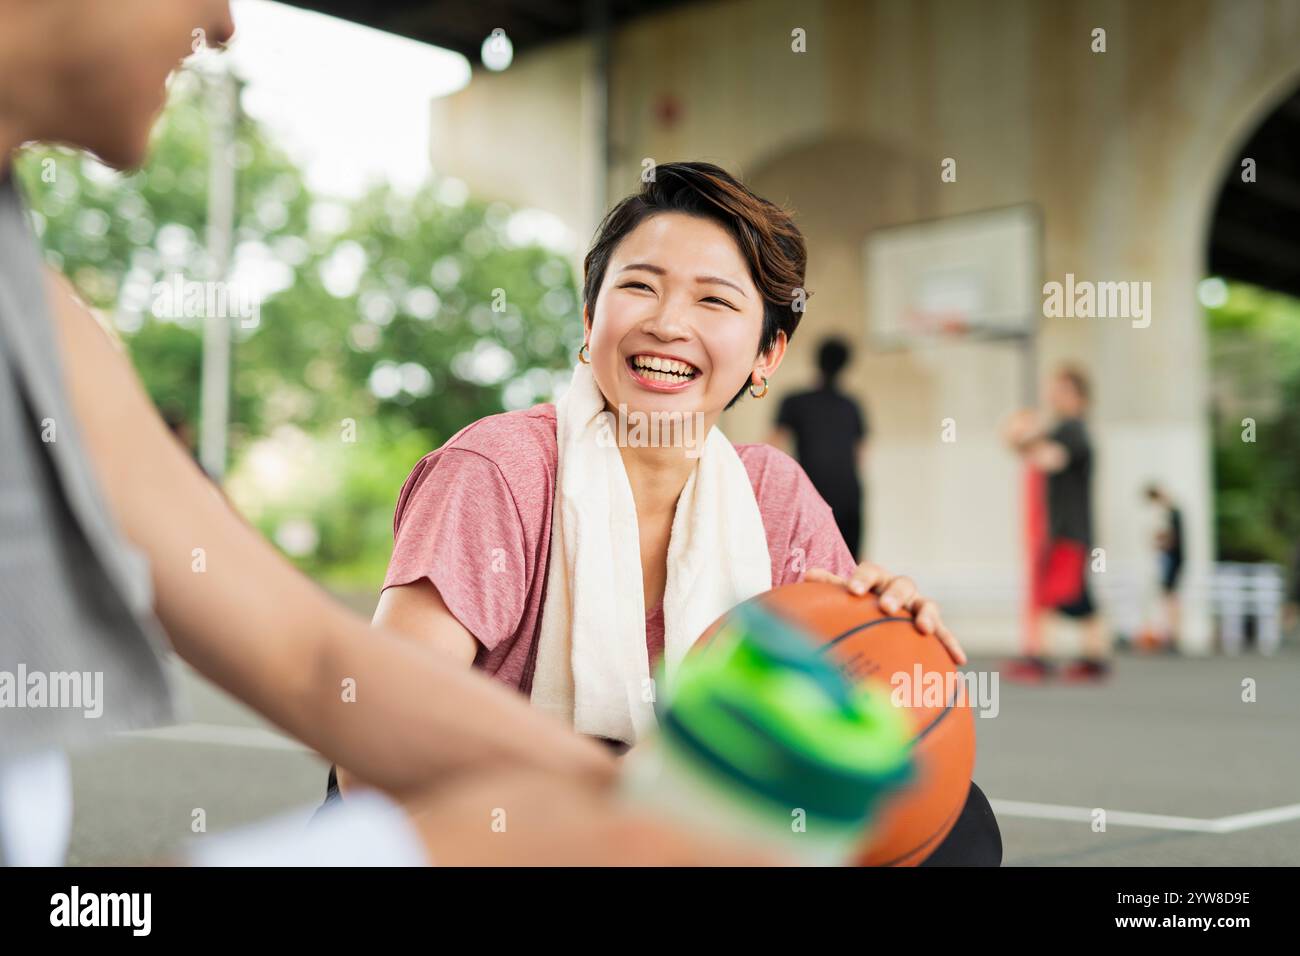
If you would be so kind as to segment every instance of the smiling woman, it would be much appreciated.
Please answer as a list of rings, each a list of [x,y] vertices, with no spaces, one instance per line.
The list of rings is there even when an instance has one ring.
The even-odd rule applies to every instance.
[[[879,592],[886,611],[912,613],[918,631],[937,634],[960,664],[965,659],[932,603],[920,597],[910,579],[890,576],[873,564],[856,565],[827,505],[795,460],[766,444],[732,444],[716,426],[720,415],[748,392],[761,400],[802,315],[805,242],[788,214],[753,193],[719,167],[701,163],[658,165],[653,179],[613,208],[599,227],[584,266],[584,339],[570,385],[558,401],[474,421],[418,462],[401,491],[394,522],[395,546],[374,620],[519,689],[538,709],[557,715],[580,733],[626,746],[654,731],[655,680],[668,679],[707,625],[740,602],[776,586],[805,579],[837,582],[857,594]],[[639,441],[643,432],[611,427],[612,416],[700,421],[691,442]]]
[[[721,168],[705,163],[660,164],[643,190],[616,205],[601,224],[584,263],[584,314],[589,340],[596,311],[603,308],[613,326],[637,320],[652,311],[669,324],[694,314],[709,335],[696,343],[699,356],[647,347],[643,354],[679,360],[716,380],[699,382],[711,391],[727,387],[730,398],[718,411],[732,407],[752,384],[756,388],[774,372],[803,315],[806,251],[803,238],[788,213],[748,190]],[[605,395],[616,389],[611,375],[599,366],[594,371]],[[713,357],[717,366],[701,366],[700,358]],[[603,327],[592,354],[600,354]]]
[[[395,518],[396,542],[375,618],[477,667],[526,693],[533,691],[546,609],[601,610],[608,629],[612,612],[590,603],[599,590],[634,610],[598,647],[621,647],[622,678],[636,683],[666,656],[672,664],[700,631],[687,622],[703,616],[705,622],[761,589],[823,574],[846,585],[853,576],[916,613],[919,629],[943,631],[935,607],[919,598],[907,578],[891,579],[872,564],[857,568],[827,506],[793,458],[762,444],[731,445],[715,426],[720,415],[748,391],[761,399],[802,316],[805,245],[789,214],[754,194],[719,167],[701,163],[661,164],[641,191],[616,204],[601,224],[585,261],[583,314],[586,338],[568,395],[557,402],[489,417],[470,424],[417,464],[402,489]],[[637,440],[640,430],[616,429],[611,456],[595,456],[602,412],[620,416],[672,413],[703,422],[692,444]],[[707,601],[671,586],[679,565],[722,567],[743,543],[761,557],[750,582],[728,581]],[[574,557],[553,547],[561,532],[597,538],[582,553],[607,552],[607,568],[577,577]],[[742,508],[713,540],[703,533],[737,499]],[[568,668],[583,671],[582,653],[570,650]],[[566,495],[574,501],[568,528],[563,522]],[[635,701],[617,710],[646,710]]]

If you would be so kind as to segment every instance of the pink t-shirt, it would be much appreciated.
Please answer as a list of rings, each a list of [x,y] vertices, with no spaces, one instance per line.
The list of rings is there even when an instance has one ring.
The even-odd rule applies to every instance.
[[[545,596],[558,459],[555,406],[550,403],[490,416],[471,423],[417,463],[401,489],[394,520],[395,544],[383,588],[407,584],[428,577],[450,611],[480,644],[474,665],[504,683],[530,693]],[[765,443],[735,445],[751,481],[766,532],[774,586],[800,581],[804,569],[820,567],[847,577],[857,566],[824,500],[795,460]],[[647,651],[652,668],[662,655],[664,636],[662,600],[646,615]]]

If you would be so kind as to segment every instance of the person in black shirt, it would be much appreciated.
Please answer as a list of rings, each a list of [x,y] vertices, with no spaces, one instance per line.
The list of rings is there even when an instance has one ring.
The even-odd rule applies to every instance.
[[[1057,423],[1047,428],[1030,409],[1014,415],[1006,430],[1009,444],[1029,463],[1046,474],[1047,540],[1037,559],[1037,606],[1078,621],[1083,625],[1083,656],[1065,671],[1066,679],[1087,680],[1104,678],[1110,669],[1110,647],[1089,588],[1089,567],[1094,547],[1091,491],[1093,453],[1084,418],[1090,398],[1087,376],[1077,367],[1065,365],[1051,378],[1047,399]],[[1046,655],[1017,663],[1009,677],[1043,679],[1054,670]]]
[[[860,560],[863,529],[863,490],[858,474],[868,432],[866,419],[857,402],[837,389],[836,384],[839,374],[850,358],[850,348],[842,338],[830,337],[821,342],[818,355],[820,382],[817,388],[787,396],[778,409],[775,434],[768,444],[789,448],[792,436],[795,456],[819,493],[831,507],[839,529],[855,560]]]
[[[1184,559],[1182,513],[1162,487],[1152,483],[1146,490],[1146,498],[1166,511],[1165,527],[1158,532],[1156,542],[1160,557],[1161,569],[1161,586],[1164,604],[1166,628],[1165,645],[1171,648],[1176,645],[1179,619],[1179,607],[1177,595],[1177,586]]]

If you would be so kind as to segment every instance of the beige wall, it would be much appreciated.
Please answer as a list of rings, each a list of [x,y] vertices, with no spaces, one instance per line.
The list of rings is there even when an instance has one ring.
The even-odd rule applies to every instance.
[[[1145,280],[1154,284],[1151,327],[1137,330],[1126,320],[1045,319],[1042,324],[1040,369],[1071,357],[1094,373],[1099,543],[1107,549],[1107,582],[1149,571],[1147,528],[1137,493],[1148,478],[1164,480],[1187,507],[1189,542],[1187,643],[1191,649],[1209,649],[1210,624],[1201,595],[1212,548],[1205,344],[1194,288],[1203,274],[1208,220],[1219,179],[1267,108],[1300,83],[1300,3],[1257,0],[1039,3],[954,0],[788,4],[751,0],[689,6],[624,28],[613,41],[611,112],[616,161],[609,173],[607,202],[636,189],[642,160],[708,159],[739,173],[764,196],[792,206],[809,241],[809,310],[767,398],[729,412],[723,427],[735,441],[760,440],[782,394],[809,382],[815,340],[831,330],[865,341],[862,239],[878,226],[1023,202],[1038,204],[1045,222],[1044,279]],[[1020,579],[1018,470],[997,445],[995,428],[1019,397],[1017,357],[1005,346],[945,345],[911,353],[861,355],[846,383],[868,404],[875,430],[869,479],[869,555],[891,567],[909,571],[947,602],[972,648],[1011,650],[1016,640],[1012,594]],[[589,46],[579,40],[525,57],[500,77],[477,74],[469,87],[435,108],[445,138],[434,165],[465,178],[480,192],[551,209],[586,238],[595,219],[589,172],[598,153],[593,135]],[[663,128],[650,107],[663,92],[677,95],[685,109],[674,128]],[[1107,53],[1090,52],[1092,28],[1107,30]],[[940,421],[957,420],[958,442],[940,442]],[[940,182],[940,161],[957,160],[957,182]],[[808,52],[790,52],[792,29],[807,31]]]
[[[470,86],[455,95],[432,101],[430,157],[434,170],[465,180],[474,195],[547,210],[562,218],[585,243],[603,214],[603,201],[594,188],[600,153],[595,132],[596,102],[593,96],[593,59],[589,43],[574,41],[549,47],[542,53],[517,59],[503,74],[476,69]]]

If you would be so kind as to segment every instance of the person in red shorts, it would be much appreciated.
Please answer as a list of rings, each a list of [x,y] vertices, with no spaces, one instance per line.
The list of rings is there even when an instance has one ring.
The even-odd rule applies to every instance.
[[[1009,421],[1006,432],[1008,443],[1027,463],[1045,475],[1046,534],[1033,555],[1033,608],[1040,621],[1050,612],[1082,624],[1082,656],[1065,668],[1062,676],[1071,680],[1100,680],[1110,672],[1110,646],[1088,584],[1093,543],[1091,483],[1094,457],[1084,418],[1089,404],[1089,382],[1084,372],[1074,365],[1063,365],[1049,381],[1047,400],[1056,422],[1048,427],[1032,409],[1019,412]],[[1042,681],[1057,672],[1045,640],[1039,651],[1013,663],[1007,674],[1011,679]]]

